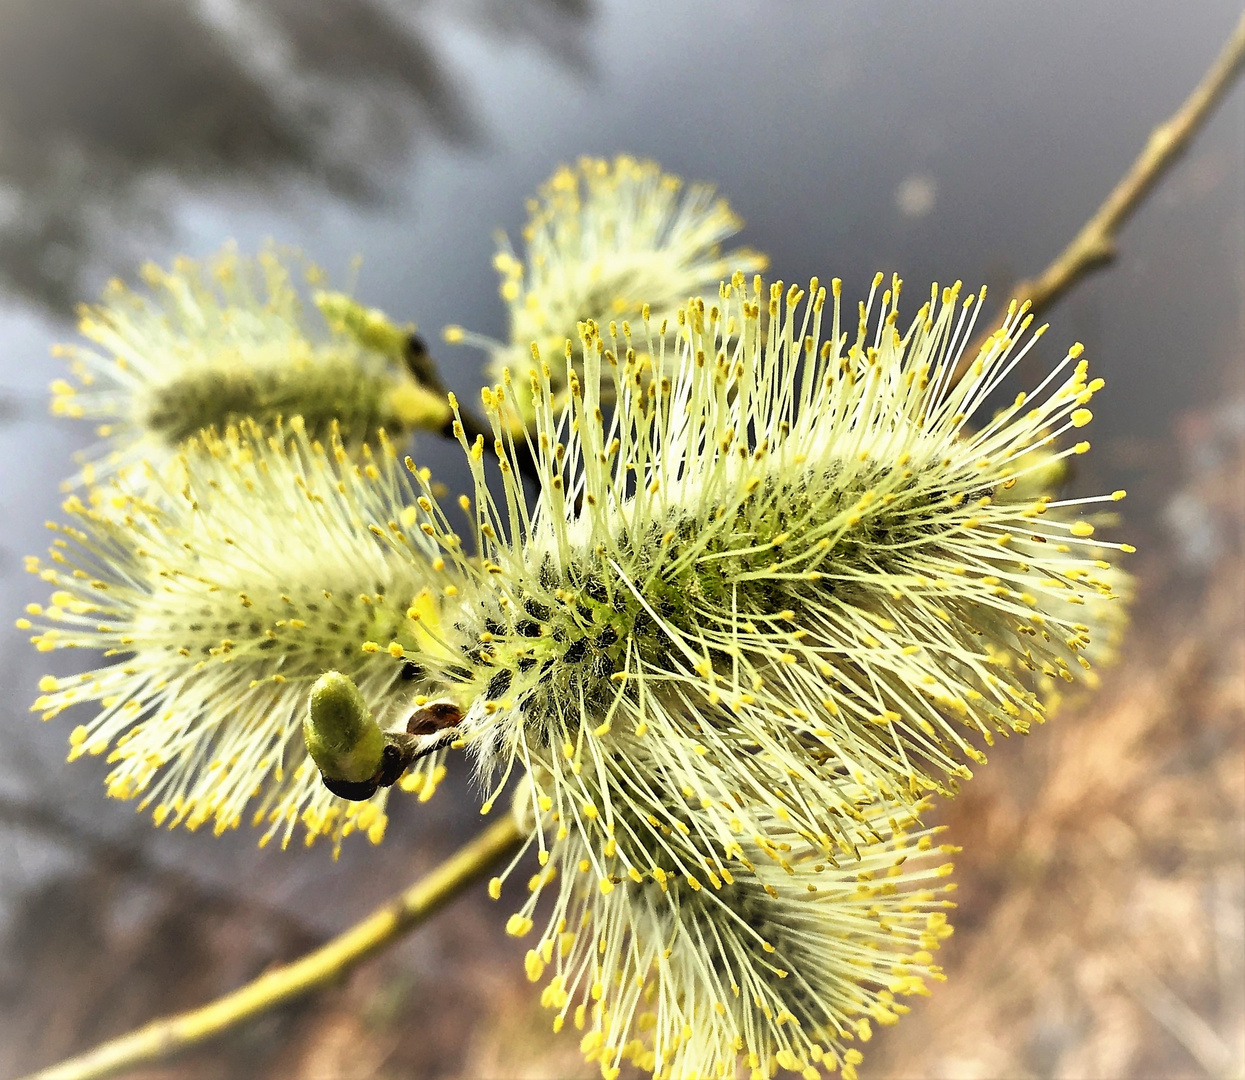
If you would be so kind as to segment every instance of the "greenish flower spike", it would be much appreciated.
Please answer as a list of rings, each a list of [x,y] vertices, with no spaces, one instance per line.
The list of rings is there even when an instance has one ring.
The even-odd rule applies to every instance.
[[[303,741],[303,725],[313,684],[327,670],[357,687],[351,700],[357,716],[375,717],[340,734],[354,751],[335,761],[351,781],[375,759],[375,726],[403,731],[413,711],[428,708],[444,682],[443,669],[461,654],[453,627],[440,621],[444,603],[458,592],[433,543],[417,525],[417,493],[387,438],[351,459],[330,425],[328,446],[320,444],[297,419],[266,433],[251,421],[220,436],[208,433],[190,441],[177,460],[178,487],[153,474],[151,501],[120,484],[94,489],[89,503],[72,495],[64,505],[73,523],[58,526],[49,559],[26,564],[53,588],[49,604],[31,604],[19,623],[41,652],[78,647],[104,659],[79,675],[43,677],[34,709],[49,720],[72,708],[88,714],[69,736],[70,756],[108,755],[108,794],[151,808],[156,824],[233,828],[247,817],[286,844],[300,821],[310,841],[323,834],[335,842],[357,830],[378,841],[385,829],[385,790],[364,802],[341,802],[324,785]],[[445,771],[434,739],[402,785],[428,798]],[[334,750],[331,732],[315,740],[321,750]]]
[[[897,279],[884,291],[880,274],[856,319],[841,308],[839,284],[789,289],[736,275],[712,305],[695,300],[677,316],[678,353],[666,355],[667,325],[582,324],[582,379],[571,376],[569,408],[561,412],[548,365],[532,372],[537,412],[532,448],[543,482],[530,512],[508,451],[515,391],[509,383],[483,393],[503,463],[499,485],[486,474],[483,440],[466,447],[477,485],[472,515],[481,558],[467,561],[428,491],[429,525],[472,588],[459,625],[475,642],[466,658],[478,696],[459,730],[486,772],[545,767],[573,805],[586,804],[598,776],[635,774],[634,742],[677,790],[710,780],[736,803],[739,832],[752,836],[757,815],[775,817],[823,852],[853,853],[874,841],[851,792],[915,803],[930,791],[950,794],[996,736],[1026,732],[1050,711],[1050,686],[1087,681],[1125,618],[1108,555],[1130,547],[1098,538],[1096,509],[1124,492],[1063,501],[1031,484],[1090,446],[1080,438],[1098,388],[1076,344],[1027,392],[994,413],[994,394],[1039,339],[1024,306],[1014,305],[957,382],[952,377],[983,300],[935,286],[913,320],[900,329]],[[610,385],[618,406],[606,414],[601,385]],[[598,804],[595,812],[608,823],[617,808]],[[605,799],[620,786],[601,782]]]
[[[681,800],[638,776],[610,798],[628,806],[590,845],[578,829],[564,827],[584,813],[565,802],[559,784],[536,781],[537,798],[552,802],[541,827],[554,835],[551,860],[529,881],[530,898],[507,926],[512,935],[527,936],[548,890],[556,897],[525,963],[530,980],[546,982],[541,1002],[555,1013],[555,1032],[569,1021],[581,1032],[581,1050],[612,1080],[626,1061],[662,1080],[748,1075],[765,1080],[783,1069],[812,1080],[837,1072],[851,1080],[875,1025],[889,1026],[910,1010],[903,999],[928,993],[944,976],[933,955],[948,935],[953,846],[941,844],[915,819],[923,804],[908,808],[872,800],[866,791],[853,792],[862,820],[875,836],[850,862],[838,865],[779,818],[762,818],[760,831],[722,847],[705,837],[704,819],[733,813],[735,803],[723,794],[708,808]],[[668,830],[651,822],[672,820],[681,826]],[[500,896],[501,879],[493,880],[491,892]]]
[[[769,259],[748,249],[721,250],[721,244],[742,228],[742,221],[708,183],[688,185],[653,162],[620,155],[613,161],[582,157],[575,168],[561,166],[529,204],[531,217],[523,231],[523,248],[517,255],[505,238],[494,261],[501,278],[500,292],[509,309],[509,340],[503,344],[451,327],[445,332],[449,342],[468,340],[488,351],[493,378],[499,381],[507,368],[518,378],[530,368],[533,342],[551,363],[552,392],[560,396],[567,389],[566,368],[561,359],[567,342],[577,340],[579,320],[637,319],[645,303],[655,312],[672,316],[689,295],[716,291],[718,282],[736,268],[749,272],[765,270]],[[535,418],[526,393],[518,403],[528,424]]]
[[[400,440],[416,429],[441,429],[450,419],[445,399],[418,383],[404,364],[403,350],[410,333],[340,293],[317,293],[323,325],[315,326],[305,315],[290,270],[271,249],[249,259],[228,248],[206,261],[179,259],[170,272],[151,265],[144,270],[147,292],[135,292],[114,281],[100,304],[83,308],[78,327],[90,344],[62,346],[57,352],[68,357],[73,381],[58,379],[52,386],[52,413],[95,421],[101,442],[85,453],[82,469],[69,484],[90,484],[110,474],[124,473],[142,461],[167,462],[183,442],[210,426],[219,429],[247,418],[270,428],[279,417],[302,416],[311,437],[326,440],[332,424],[350,453],[382,428]],[[312,266],[307,275],[317,282],[323,273]]]

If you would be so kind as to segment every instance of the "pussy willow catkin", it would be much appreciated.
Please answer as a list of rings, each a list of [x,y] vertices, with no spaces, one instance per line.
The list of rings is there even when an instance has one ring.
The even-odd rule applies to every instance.
[[[103,651],[103,663],[78,675],[44,677],[34,709],[50,720],[67,710],[94,712],[70,734],[71,756],[108,754],[108,793],[151,807],[157,824],[233,828],[247,818],[287,842],[300,821],[311,839],[365,831],[377,842],[385,829],[384,790],[365,803],[344,803],[327,792],[303,744],[302,729],[311,684],[326,670],[339,669],[352,678],[382,725],[399,727],[436,686],[438,667],[459,654],[447,649],[439,614],[447,593],[457,592],[434,546],[414,524],[416,491],[386,438],[353,462],[330,424],[328,446],[320,444],[297,418],[268,435],[251,421],[220,436],[207,433],[187,443],[179,462],[185,485],[173,490],[155,478],[151,500],[120,485],[98,489],[89,504],[72,495],[65,505],[73,524],[60,525],[48,560],[28,559],[28,568],[54,588],[48,604],[32,604],[18,626],[35,630],[32,640],[41,652],[74,648]],[[445,770],[434,753],[407,777],[404,785],[429,796]]]
[[[545,926],[525,960],[532,981],[546,980],[541,1002],[555,1012],[555,1031],[569,1019],[582,1034],[581,1048],[609,1080],[626,1060],[659,1077],[680,1078],[734,1076],[742,1063],[756,1078],[772,1077],[779,1068],[800,1072],[809,1080],[839,1069],[851,1080],[874,1024],[891,1025],[909,1010],[902,998],[930,993],[927,982],[945,978],[933,955],[951,931],[948,921],[952,846],[933,841],[938,829],[922,828],[910,809],[857,793],[861,816],[876,837],[851,860],[837,864],[780,820],[762,815],[760,834],[732,842],[725,850],[706,835],[705,818],[734,809],[729,798],[706,807],[639,778],[614,790],[615,819],[596,844],[588,844],[579,829],[567,828],[579,809],[563,803],[537,815],[554,835],[551,860],[529,881],[530,899],[507,925],[511,933],[526,936],[538,916]],[[561,792],[545,775],[534,779],[537,798],[553,801]],[[556,894],[551,910],[537,904],[547,890]]]
[[[554,363],[551,367],[551,389],[561,404],[567,388],[567,371],[561,362],[565,341],[578,339],[578,321],[637,318],[645,303],[659,316],[672,315],[690,294],[715,293],[720,280],[736,269],[752,272],[766,269],[768,258],[745,248],[723,252],[720,245],[740,230],[743,223],[711,184],[686,184],[680,177],[663,172],[657,163],[622,155],[612,160],[582,157],[574,168],[561,166],[528,204],[529,214],[518,253],[504,237],[494,261],[501,279],[500,293],[508,308],[509,340],[500,343],[450,326],[445,333],[449,341],[469,340],[488,351],[492,379],[500,381],[507,369],[517,378],[528,371],[533,342]],[[519,378],[521,393],[517,402],[523,419],[530,423],[534,416],[525,378]]]
[[[510,381],[483,394],[502,464],[499,488],[489,488],[482,439],[467,449],[476,481],[476,500],[462,500],[474,523],[481,558],[466,559],[447,518],[428,492],[421,505],[447,559],[471,585],[459,619],[476,699],[459,732],[488,772],[542,767],[586,807],[589,775],[625,769],[632,740],[680,787],[708,781],[736,802],[740,831],[751,836],[754,814],[774,816],[819,850],[852,852],[875,837],[852,792],[915,802],[927,791],[950,792],[996,735],[1027,731],[1046,716],[1045,683],[1086,678],[1094,648],[1105,648],[1122,618],[1103,551],[1123,546],[1101,542],[1085,512],[1124,493],[1061,502],[1048,492],[1014,498],[1063,459],[1089,449],[1079,437],[1098,387],[1076,344],[1038,382],[994,411],[1002,383],[1040,338],[1023,306],[1013,307],[959,382],[951,378],[983,299],[936,287],[910,323],[900,328],[898,279],[883,291],[880,276],[855,319],[845,322],[838,284],[789,289],[736,275],[713,304],[696,300],[677,314],[675,356],[663,346],[671,327],[581,324],[583,379],[571,374],[569,408],[557,412],[548,366],[537,358],[532,371],[536,426],[531,440],[542,483],[532,512],[514,472]],[[612,387],[617,407],[604,410],[601,386]]]
[[[78,326],[89,343],[64,346],[57,350],[70,360],[71,379],[53,382],[52,413],[95,421],[101,442],[83,454],[83,466],[73,483],[88,484],[147,462],[159,465],[173,457],[179,445],[205,428],[222,428],[248,419],[266,428],[282,417],[300,416],[313,438],[328,439],[330,426],[351,452],[382,428],[398,439],[419,428],[440,429],[450,418],[444,399],[418,384],[403,364],[402,351],[408,332],[340,293],[316,292],[319,317],[306,315],[289,265],[272,249],[249,259],[229,247],[207,260],[178,259],[171,271],[150,265],[144,269],[147,291],[138,293],[115,281],[99,304],[83,307]],[[308,266],[308,277],[317,284],[323,272]]]

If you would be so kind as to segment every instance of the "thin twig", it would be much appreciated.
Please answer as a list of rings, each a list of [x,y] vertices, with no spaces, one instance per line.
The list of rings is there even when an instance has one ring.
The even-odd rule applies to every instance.
[[[523,836],[510,814],[505,816],[411,887],[342,934],[297,961],[272,970],[239,989],[197,1009],[153,1021],[139,1029],[30,1076],[24,1080],[96,1080],[162,1060],[251,1021],[292,1000],[341,980],[348,972],[419,925],[519,846]]]
[[[1035,278],[1021,280],[1010,292],[1019,303],[1027,299],[1033,314],[1046,310],[1084,277],[1114,260],[1117,253],[1117,235],[1124,222],[1137,210],[1156,183],[1186,149],[1245,67],[1245,12],[1212,66],[1180,108],[1152,131],[1141,153],[1090,219],[1044,271]],[[958,380],[974,360],[990,333],[987,329],[963,352],[954,376]]]
[[[1234,1052],[1210,1024],[1159,978],[1136,953],[1125,951],[1110,972],[1121,987],[1137,999],[1153,1018],[1178,1040],[1205,1071],[1209,1078],[1226,1078],[1233,1074]]]

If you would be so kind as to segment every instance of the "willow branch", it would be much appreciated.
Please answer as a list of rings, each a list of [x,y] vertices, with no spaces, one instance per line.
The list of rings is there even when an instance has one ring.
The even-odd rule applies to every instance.
[[[1245,12],[1210,69],[1177,111],[1152,131],[1141,153],[1090,219],[1039,276],[1018,282],[1010,293],[1019,303],[1027,299],[1034,315],[1046,310],[1084,277],[1114,260],[1117,254],[1117,233],[1161,178],[1181,156],[1245,67]],[[979,352],[990,332],[983,332],[963,353],[954,377],[962,376]]]
[[[32,1074],[24,1080],[96,1080],[162,1060],[250,1022],[291,1001],[340,981],[347,973],[419,925],[520,846],[523,836],[509,813],[426,876],[347,931],[293,963],[277,967],[244,986],[200,1008],[156,1020],[139,1029],[105,1043],[84,1054]]]
[[[243,987],[200,1008],[158,1020],[76,1057],[33,1074],[25,1080],[95,1080],[165,1059],[255,1019],[284,1004],[339,981],[354,968],[426,920],[501,859],[517,850],[523,837],[509,815],[460,850],[428,876],[346,932],[293,963],[276,968]],[[1245,66],[1245,14],[1227,43],[1196,89],[1171,118],[1154,129],[1137,160],[1075,237],[1040,276],[1020,282],[1013,291],[1018,300],[1028,299],[1035,314],[1047,308],[1084,277],[1116,257],[1116,234],[1203,126]],[[444,389],[443,381],[421,343],[413,338],[407,359],[415,376],[431,389]],[[964,352],[963,367],[976,356],[983,337]],[[488,434],[483,423],[471,417],[472,434]]]

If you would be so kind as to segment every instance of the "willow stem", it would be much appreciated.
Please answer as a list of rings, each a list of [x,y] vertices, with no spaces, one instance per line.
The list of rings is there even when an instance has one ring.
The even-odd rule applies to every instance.
[[[197,1009],[159,1019],[83,1054],[30,1075],[24,1080],[97,1080],[164,1059],[252,1021],[291,1001],[341,980],[348,972],[419,925],[520,846],[524,837],[509,813],[419,881],[342,934],[293,963],[277,967],[235,991]]]
[[[1117,253],[1116,237],[1123,224],[1135,212],[1158,181],[1186,149],[1245,67],[1245,12],[1217,58],[1192,93],[1173,115],[1153,129],[1141,153],[1090,219],[1039,276],[1018,282],[1010,292],[1017,302],[1029,301],[1033,315],[1046,310],[1083,278],[1113,261]],[[983,331],[963,353],[953,377],[959,379],[975,359],[992,331]]]

